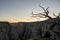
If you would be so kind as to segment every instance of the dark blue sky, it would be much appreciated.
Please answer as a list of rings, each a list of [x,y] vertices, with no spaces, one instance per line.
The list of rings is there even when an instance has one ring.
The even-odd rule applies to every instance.
[[[29,18],[31,14],[32,11],[34,11],[34,13],[42,12],[43,10],[39,7],[39,3],[40,4],[45,8],[49,6],[50,8],[49,7],[50,13],[51,16],[54,11],[56,15],[57,13],[57,16],[59,11],[60,13],[60,0],[0,0],[0,18]],[[42,10],[42,11],[41,12],[41,10]]]

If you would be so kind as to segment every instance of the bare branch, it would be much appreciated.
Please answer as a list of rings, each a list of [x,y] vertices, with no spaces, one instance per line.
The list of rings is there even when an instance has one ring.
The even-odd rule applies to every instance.
[[[49,16],[44,15],[46,14],[39,13],[44,16],[45,16],[45,19],[47,17],[52,20],[54,20]]]
[[[59,15],[57,16],[60,16],[60,12]]]
[[[56,17],[57,17],[54,13],[52,14]]]
[[[45,14],[46,12],[46,16],[48,16],[49,13],[48,8],[50,7],[47,7],[46,10]]]
[[[45,12],[46,11],[45,8],[40,5],[38,6],[41,7],[44,11]]]
[[[47,7],[46,9],[47,11],[49,7]]]
[[[45,19],[47,17],[52,20],[52,18],[48,15],[49,13],[48,8],[49,8],[48,6],[45,10],[44,8],[44,6],[43,8],[40,4],[39,7],[41,7],[44,11],[45,14],[39,13],[44,16],[45,16]]]

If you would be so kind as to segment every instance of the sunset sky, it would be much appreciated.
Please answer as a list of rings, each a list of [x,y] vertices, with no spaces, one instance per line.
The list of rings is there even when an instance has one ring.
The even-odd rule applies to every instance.
[[[45,8],[47,8],[49,5],[50,16],[54,17],[53,16],[52,13],[54,12],[57,16],[60,11],[60,0],[0,0],[0,20],[4,20],[2,19],[7,20],[9,19],[10,20],[14,19],[12,20],[16,19],[14,20],[19,20],[20,19],[21,21],[21,17],[24,21],[24,18],[30,18],[32,12],[33,10],[35,14],[36,13],[43,12],[43,11],[39,6],[39,4],[43,6]]]

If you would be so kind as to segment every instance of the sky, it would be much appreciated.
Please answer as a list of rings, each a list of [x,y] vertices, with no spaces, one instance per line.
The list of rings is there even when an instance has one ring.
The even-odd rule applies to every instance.
[[[50,13],[49,15],[53,17],[52,13],[54,12],[57,16],[60,11],[60,0],[0,0],[0,19],[4,19],[2,18],[7,19],[16,19],[23,18],[23,19],[25,18],[29,18],[31,15],[33,10],[34,13],[44,12],[43,11],[39,6],[39,4],[43,6],[45,8],[47,8],[49,5],[49,9]]]

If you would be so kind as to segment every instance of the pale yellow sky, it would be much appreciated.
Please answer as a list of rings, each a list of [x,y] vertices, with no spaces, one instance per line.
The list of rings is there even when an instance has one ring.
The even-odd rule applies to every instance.
[[[12,19],[6,18],[0,18],[0,21],[6,21],[11,23],[22,22],[33,22],[38,20],[35,18],[20,18],[14,19],[10,18]],[[39,21],[42,21],[47,19],[42,18],[41,17]]]

